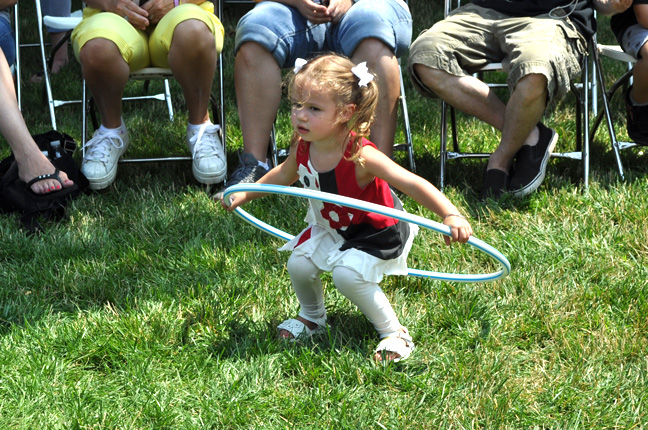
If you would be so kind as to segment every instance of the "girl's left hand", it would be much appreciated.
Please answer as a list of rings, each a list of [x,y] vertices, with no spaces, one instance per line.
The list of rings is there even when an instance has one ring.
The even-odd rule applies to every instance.
[[[173,0],[149,0],[145,3],[140,6],[148,12],[148,18],[151,25],[155,25],[175,6]]]
[[[451,229],[452,238],[444,234],[444,239],[447,246],[454,242],[466,243],[470,237],[473,233],[472,227],[469,222],[465,219],[461,217],[457,216],[448,216],[442,223],[447,226]]]
[[[335,23],[339,22],[347,11],[350,9],[353,4],[353,0],[330,0],[328,7],[328,14],[332,22]]]

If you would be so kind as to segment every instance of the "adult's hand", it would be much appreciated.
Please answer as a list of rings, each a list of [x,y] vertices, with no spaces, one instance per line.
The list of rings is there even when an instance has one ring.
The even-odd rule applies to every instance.
[[[107,12],[111,12],[123,17],[134,27],[143,30],[149,25],[148,12],[139,6],[131,0],[86,0],[87,5]]]
[[[620,13],[626,10],[632,6],[633,0],[593,0],[594,6],[597,11],[603,14],[608,15],[612,15]]]
[[[148,18],[150,23],[154,25],[158,23],[174,6],[174,0],[149,0],[141,6],[148,12]]]
[[[353,4],[353,0],[330,0],[328,7],[328,12],[331,18],[331,21],[335,23],[339,22],[346,12],[350,9]]]
[[[316,3],[310,0],[295,0],[290,3],[285,4],[291,4],[292,6],[297,8],[301,15],[309,21],[314,24],[320,24],[332,21],[329,13],[328,8],[322,4]]]

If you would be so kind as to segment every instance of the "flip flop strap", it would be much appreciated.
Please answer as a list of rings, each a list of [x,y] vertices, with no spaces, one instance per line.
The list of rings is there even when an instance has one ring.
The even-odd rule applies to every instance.
[[[59,175],[60,171],[58,168],[55,168],[55,172],[51,174],[40,175],[36,177],[29,181],[26,185],[29,187],[35,183],[44,180],[50,179],[54,179],[58,181],[61,185],[62,188],[63,186],[63,182],[60,177]]]

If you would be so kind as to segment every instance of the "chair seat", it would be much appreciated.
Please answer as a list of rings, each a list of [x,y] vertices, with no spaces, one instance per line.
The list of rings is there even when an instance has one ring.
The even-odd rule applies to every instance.
[[[71,13],[70,17],[43,16],[43,23],[48,27],[58,30],[63,31],[67,31],[72,30],[81,22],[82,18],[82,10],[77,10]]]
[[[598,44],[597,47],[598,51],[600,54],[615,60],[631,63],[636,62],[636,59],[622,50],[622,48],[618,45],[606,45]]]
[[[130,74],[130,79],[145,80],[149,80],[164,79],[173,78],[173,74],[170,68],[152,67],[147,67],[135,71]]]

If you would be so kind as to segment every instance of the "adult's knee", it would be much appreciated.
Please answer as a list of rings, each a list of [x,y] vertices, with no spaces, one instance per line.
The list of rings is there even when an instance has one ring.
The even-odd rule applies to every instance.
[[[548,84],[548,79],[544,74],[538,73],[532,73],[534,74],[529,74],[521,78],[517,83],[514,90],[517,94],[522,96],[527,100],[531,101],[540,99],[546,99],[548,92],[547,88]]]
[[[442,70],[430,67],[426,65],[418,63],[412,65],[412,70],[419,82],[433,93],[438,94],[443,90],[447,88],[447,80],[453,76]]]
[[[244,42],[239,48],[236,54],[236,64],[247,68],[254,68],[258,64],[262,63],[267,60],[273,58],[272,54],[266,50],[263,46],[256,42]]]
[[[184,53],[186,57],[195,56],[201,56],[208,52],[215,49],[214,37],[211,31],[204,22],[196,19],[189,19],[178,24],[175,29],[172,40],[171,49],[175,49]]]
[[[83,67],[84,72],[100,71],[106,68],[106,64],[117,61],[124,61],[118,48],[113,42],[107,39],[99,38],[98,38],[87,41],[79,52],[79,60]]]

